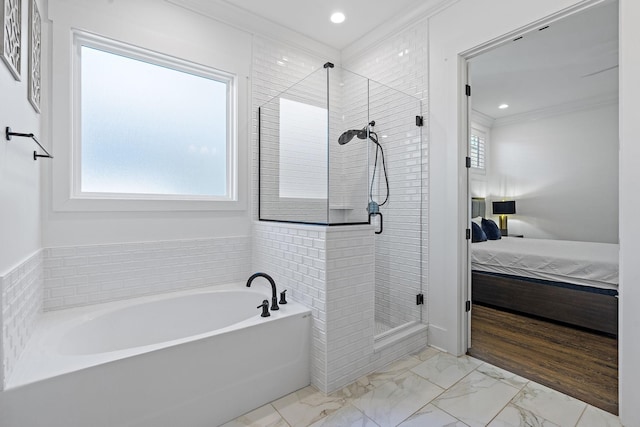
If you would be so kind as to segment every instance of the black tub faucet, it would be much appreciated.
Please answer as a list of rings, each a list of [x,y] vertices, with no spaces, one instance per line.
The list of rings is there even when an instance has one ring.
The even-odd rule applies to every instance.
[[[272,290],[272,298],[271,311],[279,310],[277,299],[277,295],[276,286],[275,282],[271,276],[265,273],[259,272],[251,275],[247,282],[246,287],[250,287],[253,280],[258,277],[262,277],[268,280],[271,286]]]

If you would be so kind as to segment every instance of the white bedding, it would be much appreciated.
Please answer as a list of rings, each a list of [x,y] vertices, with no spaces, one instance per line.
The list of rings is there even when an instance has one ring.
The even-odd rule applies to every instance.
[[[503,237],[502,239],[473,243],[471,247],[472,270],[497,273],[590,286],[607,289],[618,289],[618,256],[619,248],[617,244],[538,239],[532,239],[509,237]]]

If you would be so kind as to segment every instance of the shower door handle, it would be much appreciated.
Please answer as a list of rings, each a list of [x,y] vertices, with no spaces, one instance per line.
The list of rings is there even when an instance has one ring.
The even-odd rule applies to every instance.
[[[378,212],[374,213],[370,213],[369,215],[369,219],[371,222],[371,217],[376,215],[380,217],[380,227],[378,231],[375,231],[375,234],[381,234],[383,231],[383,217],[382,213]]]

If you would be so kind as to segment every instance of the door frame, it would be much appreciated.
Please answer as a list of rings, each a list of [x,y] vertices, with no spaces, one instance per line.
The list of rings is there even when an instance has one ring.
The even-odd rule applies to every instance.
[[[511,42],[516,38],[520,37],[552,23],[600,4],[612,2],[617,0],[586,0],[573,6],[555,13],[491,40],[485,42],[458,54],[458,80],[460,87],[458,99],[458,151],[466,157],[469,151],[469,137],[471,126],[471,116],[472,98],[467,96],[464,89],[465,85],[470,84],[469,61],[474,58],[486,52]],[[472,290],[471,275],[471,263],[470,252],[472,239],[468,239],[459,259],[459,269],[462,273],[459,293],[462,299],[459,303],[464,307],[467,301],[471,301]],[[459,182],[466,184],[461,192],[463,200],[459,200],[459,206],[464,206],[461,210],[459,223],[466,228],[470,228],[471,215],[470,204],[471,198],[469,180],[469,169],[465,167],[460,170]],[[473,309],[471,304],[471,310],[463,313],[463,318],[460,323],[459,342],[464,354],[471,346],[471,313]],[[471,85],[471,97],[474,89]],[[464,165],[465,159],[461,159]]]

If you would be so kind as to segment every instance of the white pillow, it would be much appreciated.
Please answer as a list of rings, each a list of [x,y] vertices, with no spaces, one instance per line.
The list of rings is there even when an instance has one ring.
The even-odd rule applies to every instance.
[[[480,216],[473,218],[470,220],[475,223],[479,226],[482,227],[482,219],[484,219]]]

